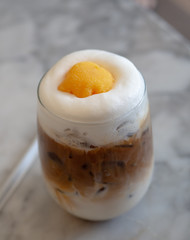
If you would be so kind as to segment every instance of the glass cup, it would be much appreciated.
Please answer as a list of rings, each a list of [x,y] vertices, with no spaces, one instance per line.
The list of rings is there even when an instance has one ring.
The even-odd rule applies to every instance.
[[[139,202],[146,192],[150,183],[153,170],[153,158],[152,133],[149,106],[146,85],[145,86],[144,95],[140,102],[130,112],[126,112],[123,116],[119,116],[106,122],[85,123],[66,120],[55,115],[46,108],[41,100],[38,89],[38,129],[39,151],[44,178],[50,193],[59,205],[72,214],[81,218],[91,220],[104,220],[113,218],[129,210]],[[99,145],[94,144],[94,138],[99,139]]]

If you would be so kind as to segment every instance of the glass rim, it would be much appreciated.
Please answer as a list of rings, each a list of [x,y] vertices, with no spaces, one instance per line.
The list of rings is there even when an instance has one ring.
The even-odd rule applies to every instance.
[[[38,101],[43,108],[51,115],[52,115],[57,118],[61,120],[76,124],[85,124],[91,125],[96,124],[94,125],[101,124],[108,123],[108,122],[117,120],[118,119],[121,117],[123,117],[127,118],[127,116],[129,116],[142,104],[144,100],[146,95],[147,95],[147,85],[143,76],[139,71],[139,73],[141,76],[143,80],[144,84],[144,90],[141,98],[137,104],[127,112],[122,115],[116,116],[118,117],[108,119],[104,121],[92,121],[92,122],[72,120],[65,118],[62,117],[49,110],[43,103],[41,100],[39,92],[40,86],[43,79],[49,71],[49,69],[41,78],[38,84],[37,91],[37,95]]]

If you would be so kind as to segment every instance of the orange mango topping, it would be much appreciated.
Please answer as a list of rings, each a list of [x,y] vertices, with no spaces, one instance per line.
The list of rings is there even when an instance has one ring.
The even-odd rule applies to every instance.
[[[109,71],[95,63],[86,61],[87,62],[80,62],[76,64],[66,73],[65,77],[61,83],[58,87],[58,90],[65,92],[71,93],[80,98],[84,98],[90,96],[94,94],[103,93],[108,91],[112,89],[114,83],[114,79],[112,75]]]

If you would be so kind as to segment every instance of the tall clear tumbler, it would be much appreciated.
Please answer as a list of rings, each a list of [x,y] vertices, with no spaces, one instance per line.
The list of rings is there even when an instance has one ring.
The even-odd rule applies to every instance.
[[[50,193],[56,201],[61,206],[70,213],[81,218],[92,220],[103,220],[115,217],[127,211],[137,204],[144,195],[148,188],[150,183],[153,169],[153,158],[152,133],[150,116],[146,85],[145,84],[143,97],[134,108],[116,119],[110,119],[105,122],[94,122],[86,123],[73,120],[67,120],[56,115],[44,106],[40,94],[40,81],[38,89],[38,129],[39,151],[44,178]],[[112,139],[105,145],[100,144],[106,139]],[[93,139],[99,139],[100,145],[95,145]],[[135,128],[131,127],[134,122],[138,123]]]

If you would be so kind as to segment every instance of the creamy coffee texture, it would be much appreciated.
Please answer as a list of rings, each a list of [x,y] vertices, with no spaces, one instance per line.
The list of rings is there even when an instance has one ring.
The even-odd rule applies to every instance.
[[[130,121],[127,122],[120,132],[114,130],[121,124],[123,120],[122,118],[136,107],[142,100],[145,90],[145,85],[142,76],[133,64],[125,58],[112,53],[98,50],[86,50],[82,51],[78,51],[64,57],[50,69],[41,82],[39,88],[39,94],[42,105],[51,113],[63,119],[68,120],[68,124],[67,128],[69,129],[73,122],[86,123],[99,123],[110,122],[110,124],[106,124],[107,132],[109,127],[110,134],[108,136],[105,132],[105,126],[88,130],[88,139],[91,139],[92,144],[99,145],[107,144],[113,140],[118,141],[123,138],[124,128],[127,128],[127,131],[132,133],[138,130],[148,111],[147,103],[144,103],[140,110],[136,109],[130,117]],[[59,91],[58,87],[65,75],[73,65],[82,61],[92,61],[104,67],[111,72],[116,82],[113,89],[105,93],[92,95],[86,98],[78,98],[72,94]],[[51,125],[53,124],[54,120],[53,116],[50,116],[43,120],[43,125],[49,134],[56,138],[55,131],[51,132]],[[77,129],[79,135],[83,135],[86,129],[85,125]],[[57,118],[56,125],[57,131],[60,132],[62,128],[62,124]],[[42,118],[49,114],[46,112]],[[63,141],[67,141],[64,135]],[[77,141],[73,140],[73,145]]]
[[[99,50],[83,50],[68,55],[64,57],[47,72],[39,84],[38,93],[39,100],[38,105],[38,128],[40,157],[45,178],[50,192],[58,203],[65,209],[72,214],[85,219],[96,220],[103,220],[115,217],[130,209],[139,202],[147,190],[151,180],[153,164],[152,134],[148,100],[145,82],[142,76],[133,64],[125,58],[115,54]],[[109,71],[114,79],[114,85],[109,91],[81,98],[67,92],[63,92],[58,89],[61,83],[68,72],[75,64],[86,61],[95,63]]]

